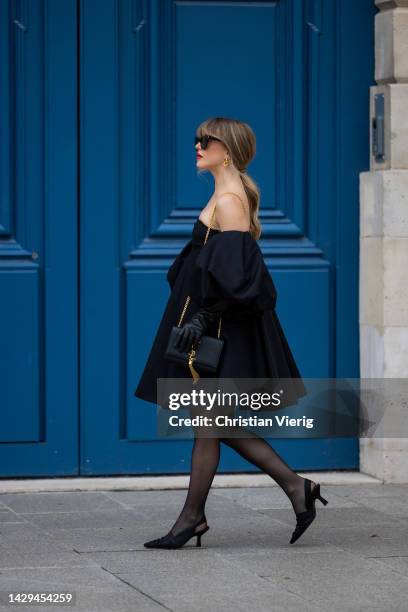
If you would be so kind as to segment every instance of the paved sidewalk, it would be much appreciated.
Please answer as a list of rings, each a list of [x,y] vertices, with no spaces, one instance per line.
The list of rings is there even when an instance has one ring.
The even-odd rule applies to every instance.
[[[169,487],[165,490],[107,490],[9,492],[0,494],[0,591],[19,591],[76,592],[76,605],[18,606],[20,610],[41,611],[56,610],[158,612],[168,610],[176,612],[291,611],[362,611],[407,612],[408,605],[408,485],[385,485],[356,473],[353,484],[335,484],[323,474],[303,474],[321,482],[321,492],[329,501],[327,507],[316,501],[317,519],[295,545],[288,544],[296,520],[290,502],[281,489],[269,479],[260,479],[256,487],[221,485],[219,478],[209,495],[206,510],[210,530],[202,537],[202,548],[196,548],[192,539],[183,549],[164,551],[143,548],[143,542],[167,533],[184,503],[186,490]],[[12,610],[17,606],[0,606],[0,610]],[[5,482],[0,482],[0,491],[5,489]],[[255,482],[259,475],[248,475]]]

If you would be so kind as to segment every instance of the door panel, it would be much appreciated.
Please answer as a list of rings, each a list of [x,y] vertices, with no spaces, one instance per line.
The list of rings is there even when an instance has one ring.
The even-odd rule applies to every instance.
[[[3,326],[0,335],[0,419],[0,473],[2,477],[70,475],[78,474],[77,235],[77,104],[76,5],[68,0],[57,2],[0,2],[1,79],[0,98],[1,146],[0,165],[0,317]]]

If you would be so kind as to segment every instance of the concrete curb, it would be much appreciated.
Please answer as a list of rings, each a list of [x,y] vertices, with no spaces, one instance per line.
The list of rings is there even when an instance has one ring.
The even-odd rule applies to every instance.
[[[0,480],[0,493],[35,492],[80,491],[132,490],[137,491],[182,489],[188,488],[189,475],[159,475],[157,476],[137,476],[57,478],[17,479]],[[318,471],[316,472],[299,472],[302,476],[310,478],[323,484],[339,485],[367,483],[382,484],[383,481],[366,474],[355,471]],[[214,479],[212,487],[217,488],[264,487],[279,486],[268,475],[255,473],[239,473],[237,474],[217,474]]]

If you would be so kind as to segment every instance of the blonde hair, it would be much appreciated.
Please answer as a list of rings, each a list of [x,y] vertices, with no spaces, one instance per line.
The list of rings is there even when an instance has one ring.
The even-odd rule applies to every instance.
[[[214,117],[206,120],[199,125],[196,131],[196,135],[200,137],[206,134],[219,138],[228,150],[233,166],[238,170],[248,199],[250,211],[250,232],[254,239],[258,240],[262,232],[260,223],[258,218],[260,195],[260,190],[257,184],[247,173],[246,168],[250,161],[254,158],[256,151],[256,138],[254,132],[247,123],[234,119],[222,117]]]

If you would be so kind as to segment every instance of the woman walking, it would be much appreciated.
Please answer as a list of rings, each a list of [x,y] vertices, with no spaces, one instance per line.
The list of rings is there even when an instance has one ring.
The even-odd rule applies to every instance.
[[[248,124],[234,119],[215,117],[205,121],[197,128],[195,142],[197,171],[211,171],[215,182],[214,193],[195,222],[191,238],[176,258],[167,274],[171,293],[143,372],[133,395],[157,404],[157,378],[191,377],[189,366],[165,359],[165,354],[171,330],[180,318],[180,310],[185,302],[184,322],[181,326],[175,343],[179,350],[188,351],[199,342],[202,336],[213,333],[221,316],[224,347],[216,374],[217,378],[245,378],[290,379],[291,384],[286,405],[292,405],[307,392],[275,311],[277,293],[257,242],[262,231],[258,219],[259,190],[245,169],[255,155],[256,141],[253,131]],[[201,545],[201,537],[209,528],[205,514],[205,504],[220,458],[220,443],[225,443],[274,479],[288,496],[296,516],[296,525],[289,543],[294,543],[310,525],[316,516],[315,499],[328,503],[320,494],[320,484],[297,475],[263,437],[236,426],[232,437],[202,437],[195,435],[192,452],[189,488],[183,508],[167,534],[145,543],[148,548],[179,548],[195,535],[197,547]]]

